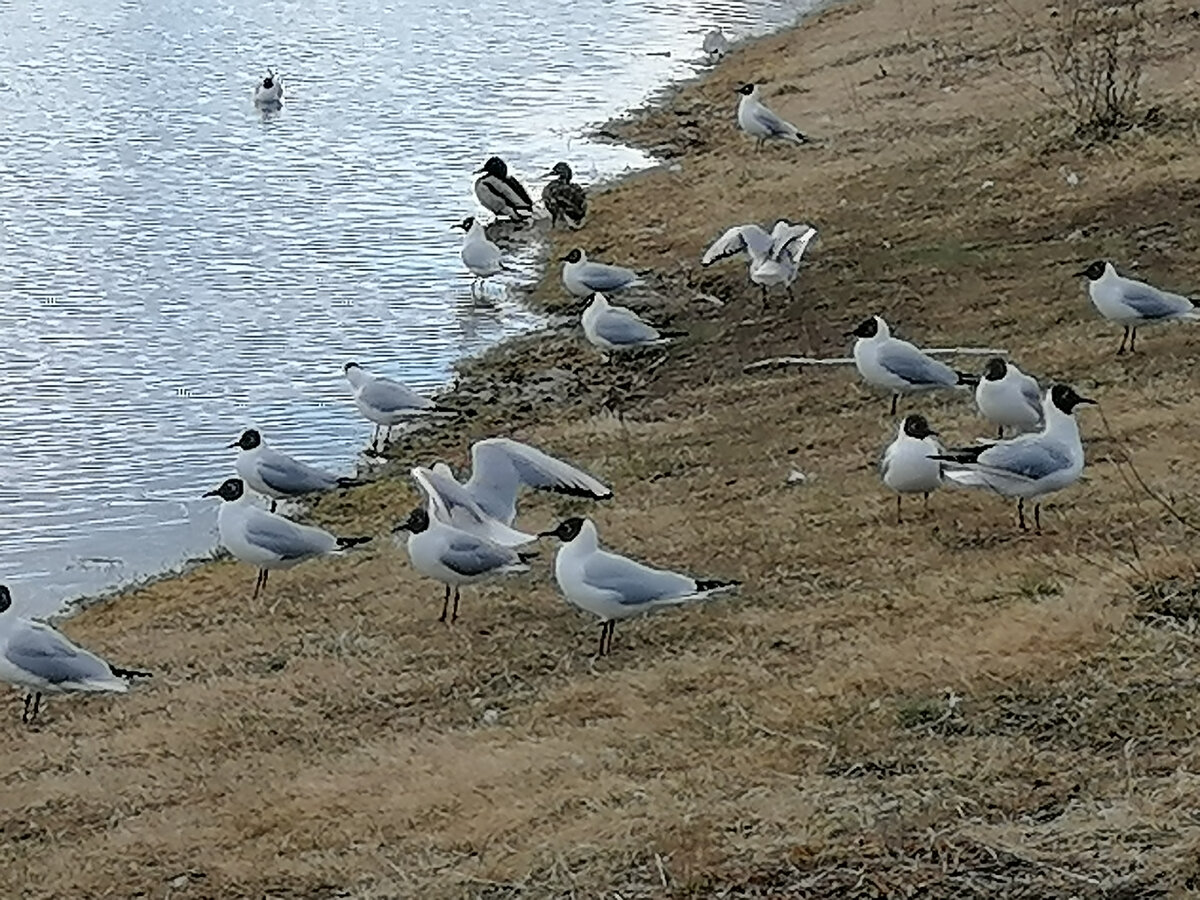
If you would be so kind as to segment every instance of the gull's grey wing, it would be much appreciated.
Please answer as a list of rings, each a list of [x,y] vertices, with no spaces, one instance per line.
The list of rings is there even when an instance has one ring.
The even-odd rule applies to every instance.
[[[659,340],[660,332],[642,320],[630,311],[610,308],[597,318],[593,326],[597,334],[605,340],[615,345],[633,345]]]
[[[579,271],[579,279],[590,289],[597,292],[603,292],[622,288],[637,280],[637,274],[627,268],[605,264],[588,262],[583,265]]]
[[[337,486],[339,477],[332,474],[290,458],[283,454],[272,452],[262,455],[258,461],[257,474],[268,487],[282,494],[298,495],[327,490]]]
[[[619,604],[633,606],[680,598],[695,593],[696,582],[687,576],[648,567],[629,559],[601,551],[587,558],[583,566],[583,580],[592,588],[617,593]]]
[[[498,247],[489,241],[468,244],[464,244],[461,253],[464,264],[475,268],[484,269],[499,267],[501,258],[501,253]]]
[[[816,229],[806,224],[801,224],[782,228],[777,225],[773,233],[774,237],[772,256],[777,259],[781,259],[786,255],[795,263],[799,263],[809,245],[817,235]]]
[[[25,627],[20,627],[10,638],[5,653],[7,661],[36,677],[53,684],[94,679],[108,680],[114,677],[109,666],[97,657],[76,647],[65,638],[49,627],[33,623]]]
[[[440,561],[448,568],[461,575],[468,576],[480,575],[519,563],[519,558],[516,552],[483,539],[466,534],[453,536],[440,556]]]
[[[1169,318],[1187,313],[1195,308],[1193,303],[1185,297],[1163,291],[1141,282],[1129,282],[1122,286],[1122,301],[1142,318],[1149,319]]]
[[[751,223],[730,228],[725,232],[707,249],[702,258],[702,265],[706,266],[718,261],[745,251],[753,257],[764,257],[771,251],[773,238],[758,225]]]
[[[434,402],[418,394],[406,386],[388,379],[374,378],[363,387],[359,396],[364,404],[384,412],[391,413],[407,410],[424,410],[435,406]]]
[[[1023,399],[1037,414],[1040,422],[1044,416],[1040,388],[1035,379],[1022,373],[1022,379],[1020,382],[1020,391]]]
[[[752,116],[756,123],[772,135],[783,136],[792,136],[796,130],[794,126],[784,120],[761,103],[752,109]]]
[[[305,557],[330,552],[336,545],[336,539],[331,535],[317,528],[297,524],[268,513],[256,511],[258,514],[248,516],[246,523],[246,537],[249,542],[285,560],[301,559]]]
[[[1058,445],[1042,440],[1018,440],[996,444],[979,455],[976,466],[983,471],[990,470],[1020,476],[1034,482],[1071,466],[1071,460],[1068,454]]]
[[[430,506],[430,513],[440,521],[472,534],[485,534],[495,542],[514,546],[534,540],[536,536],[513,530],[502,518],[489,515],[474,498],[468,489],[446,474],[421,467],[414,467],[411,471],[412,476],[426,496]]]
[[[521,483],[531,488],[596,499],[605,499],[612,496],[611,489],[591,475],[532,446],[508,438],[492,438],[477,442],[472,449],[473,473],[470,486],[486,490],[489,485],[499,483],[503,478],[505,468],[511,468]]]
[[[958,383],[958,376],[949,366],[929,357],[907,342],[892,340],[879,350],[877,358],[880,365],[896,376],[913,385],[936,385],[953,386]]]

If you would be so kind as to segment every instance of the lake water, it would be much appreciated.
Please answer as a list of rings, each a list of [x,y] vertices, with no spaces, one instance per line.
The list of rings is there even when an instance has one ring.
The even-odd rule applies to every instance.
[[[232,473],[233,451],[224,448],[247,426],[259,427],[275,445],[303,459],[350,473],[371,431],[350,404],[341,366],[350,359],[428,390],[446,381],[455,360],[537,322],[493,282],[491,304],[472,302],[450,223],[476,211],[471,174],[492,153],[504,156],[536,196],[547,168],[565,158],[586,184],[646,163],[638,153],[584,140],[581,133],[693,71],[702,35],[715,24],[737,37],[792,20],[807,0],[710,0],[661,4],[631,0],[338,0],[151,3],[122,0],[19,0],[4,4],[0,52],[0,396],[0,574],[24,610],[49,613],[65,601],[176,565],[215,546],[215,504],[199,495]],[[251,104],[252,88],[269,64],[285,80],[286,106],[266,116]]]

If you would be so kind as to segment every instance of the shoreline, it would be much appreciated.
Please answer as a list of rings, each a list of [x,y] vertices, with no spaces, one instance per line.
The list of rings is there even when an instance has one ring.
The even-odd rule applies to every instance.
[[[739,47],[723,62],[610,125],[628,139],[675,149],[668,161],[598,191],[585,229],[549,235],[546,265],[528,300],[553,315],[566,309],[553,260],[577,242],[599,259],[655,272],[647,292],[624,299],[655,324],[689,332],[663,356],[602,363],[572,325],[518,335],[461,364],[453,397],[471,403],[476,416],[404,435],[388,447],[389,470],[367,485],[311,503],[308,520],[377,537],[364,551],[282,572],[253,607],[251,568],[221,560],[79,611],[63,631],[116,662],[156,673],[126,696],[51,698],[45,724],[21,729],[16,699],[1,733],[1,884],[14,896],[357,897],[739,896],[871,897],[907,891],[946,900],[978,895],[1066,896],[1081,889],[1185,892],[1193,882],[1199,726],[1190,712],[1199,669],[1188,624],[1200,617],[1193,534],[1124,484],[1117,467],[1128,453],[1149,485],[1183,499],[1200,493],[1190,460],[1200,437],[1200,400],[1189,367],[1200,334],[1183,326],[1149,331],[1136,356],[1114,357],[1118,332],[1097,316],[1063,262],[1110,254],[1167,286],[1185,280],[1200,227],[1200,166],[1192,148],[1195,76],[1189,39],[1159,10],[1144,90],[1164,121],[1098,145],[1066,140],[1038,90],[1038,56],[1016,45],[1009,13],[894,0],[838,5]],[[1081,417],[1088,461],[1085,481],[1047,502],[1042,536],[1017,533],[1009,504],[978,492],[939,490],[926,514],[906,505],[903,527],[874,467],[896,427],[885,402],[844,371],[742,373],[745,362],[788,354],[843,355],[847,327],[875,312],[917,344],[1002,346],[1039,377],[1074,382],[1102,400],[1106,419]],[[440,626],[441,586],[415,576],[388,533],[417,501],[405,467],[442,458],[460,469],[473,439],[507,433],[569,460],[614,487],[605,504],[526,493],[518,522],[541,528],[570,514],[593,517],[605,545],[657,565],[744,582],[738,595],[621,624],[612,656],[593,660],[596,622],[565,605],[552,579],[548,544],[527,576],[466,589],[459,624]],[[784,216],[810,219],[821,233],[805,262],[794,303],[748,290],[740,261],[701,269],[698,253],[728,225]],[[733,86],[764,78],[768,105],[823,140],[815,147],[754,150],[733,127]],[[955,442],[984,433],[967,397],[952,393],[905,399]],[[1025,40],[1044,40],[1059,26],[1035,3],[1016,0]]]

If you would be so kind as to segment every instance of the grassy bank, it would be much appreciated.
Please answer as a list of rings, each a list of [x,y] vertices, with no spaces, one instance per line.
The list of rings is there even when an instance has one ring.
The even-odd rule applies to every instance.
[[[757,897],[1184,896],[1200,879],[1196,621],[1200,592],[1195,560],[1200,406],[1194,363],[1200,332],[1184,326],[1144,332],[1136,356],[1115,356],[1120,331],[1098,319],[1072,270],[1103,255],[1171,288],[1195,288],[1200,221],[1195,70],[1200,29],[1180,4],[1147,4],[1147,124],[1099,144],[1073,138],[1039,50],[1059,26],[1040,3],[984,5],[878,0],[851,4],[741,49],[709,76],[615,127],[621,137],[655,149],[672,164],[626,180],[596,198],[588,227],[558,244],[656,272],[646,314],[691,334],[666,354],[606,366],[568,330],[526,336],[463,368],[462,393],[480,413],[457,429],[421,434],[394,448],[397,474],[314,507],[313,520],[381,538],[367,551],[275,576],[266,604],[250,605],[251,569],[221,562],[88,610],[64,627],[73,638],[157,676],[127,697],[53,700],[39,730],[22,729],[16,699],[0,723],[0,889],[15,897]],[[1011,505],[985,494],[943,491],[899,528],[874,463],[895,429],[886,404],[843,369],[742,373],[748,361],[800,352],[842,356],[849,327],[874,312],[919,344],[1005,346],[1029,372],[1074,383],[1103,406],[1081,415],[1089,462],[1084,482],[1048,503],[1041,537],[1016,532]],[[564,605],[550,578],[548,545],[530,577],[467,590],[458,626],[439,625],[440,587],[415,576],[385,535],[415,502],[404,468],[439,456],[461,465],[471,438],[506,432],[569,458],[613,484],[615,499],[599,507],[531,496],[521,520],[538,526],[585,509],[611,545],[655,562],[745,582],[740,595],[619,627],[611,658],[592,659],[597,626]],[[728,224],[805,217],[822,230],[792,304],[777,298],[762,308],[737,263],[700,270],[701,249]],[[763,79],[769,104],[822,141],[812,148],[770,148],[757,155],[732,126],[734,86]],[[953,441],[988,433],[964,395],[907,400]],[[564,302],[555,271],[536,294],[551,309]],[[1127,457],[1161,503],[1132,480]]]

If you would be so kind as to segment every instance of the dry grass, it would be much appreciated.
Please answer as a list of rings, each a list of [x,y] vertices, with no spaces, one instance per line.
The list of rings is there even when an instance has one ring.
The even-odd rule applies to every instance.
[[[65,630],[115,658],[155,669],[157,678],[128,697],[53,700],[42,728],[22,730],[15,704],[0,735],[0,887],[16,897],[731,897],[1182,897],[1200,886],[1197,604],[1196,532],[1120,476],[1124,455],[1183,518],[1198,523],[1200,411],[1193,361],[1200,334],[1183,327],[1147,332],[1136,356],[1116,358],[1117,333],[1094,314],[1068,266],[1106,254],[1164,284],[1187,290],[1200,237],[1200,164],[1194,152],[1195,32],[1178,6],[1150,3],[1145,91],[1164,112],[1161,124],[1097,149],[1065,144],[1041,94],[1036,53],[1013,53],[1009,9],[882,0],[829,11],[813,23],[738,51],[712,75],[620,129],[682,164],[631,179],[596,198],[587,249],[661,272],[653,312],[693,333],[652,371],[645,358],[605,368],[569,334],[537,335],[464,370],[464,389],[482,413],[457,432],[419,434],[393,452],[403,465],[443,453],[460,463],[468,440],[515,416],[518,436],[563,453],[612,481],[617,499],[595,508],[549,497],[529,501],[523,515],[536,526],[587,508],[610,544],[653,560],[746,582],[740,595],[620,627],[611,659],[591,659],[597,628],[561,603],[544,563],[529,578],[468,590],[459,626],[438,626],[439,587],[416,578],[386,541],[342,561],[305,566],[272,580],[274,615],[248,605],[252,571],[222,562],[87,611]],[[1087,412],[1088,478],[1047,506],[1043,537],[1017,534],[1009,505],[982,494],[942,492],[928,517],[898,530],[873,465],[895,425],[846,370],[741,374],[745,361],[800,351],[842,354],[848,325],[878,311],[916,341],[1006,345],[1029,370],[1074,382],[1101,399],[1112,433]],[[698,271],[699,250],[727,223],[800,214],[822,229],[796,305],[759,308],[736,264]],[[752,153],[730,126],[734,84],[767,78],[770,102],[824,144]],[[314,519],[383,533],[415,499],[399,475],[314,508]],[[914,400],[942,432],[967,440],[982,430],[964,396]],[[722,308],[691,300],[702,291],[728,299]],[[793,466],[812,476],[801,486],[784,483]],[[550,278],[539,294],[549,304],[559,295]]]

